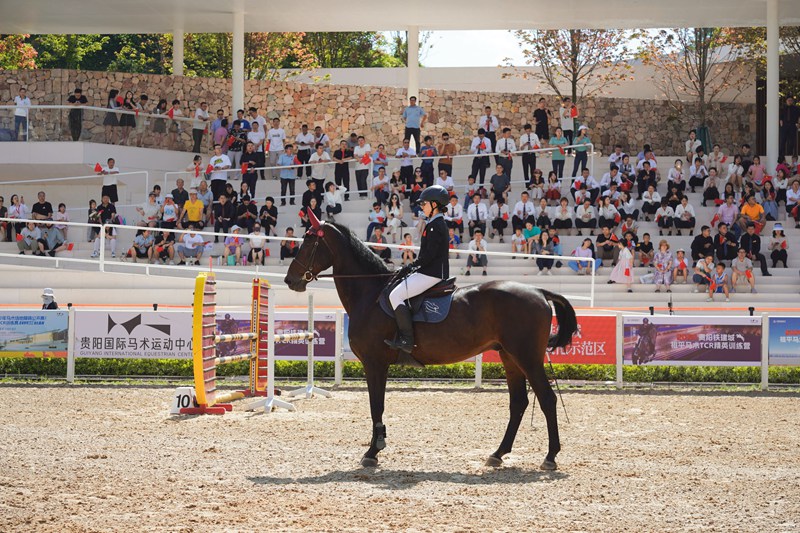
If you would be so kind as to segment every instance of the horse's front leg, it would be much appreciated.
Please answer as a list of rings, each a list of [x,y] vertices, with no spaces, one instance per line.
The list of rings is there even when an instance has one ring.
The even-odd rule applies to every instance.
[[[382,417],[385,405],[385,395],[388,372],[388,365],[381,362],[373,362],[364,366],[369,394],[371,416],[373,424],[373,431],[369,448],[362,458],[361,465],[365,467],[375,467],[378,463],[377,454],[386,447],[385,439],[386,437],[386,429],[382,421]]]

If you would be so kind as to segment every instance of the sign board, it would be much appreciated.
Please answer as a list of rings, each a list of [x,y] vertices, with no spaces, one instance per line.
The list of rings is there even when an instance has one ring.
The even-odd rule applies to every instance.
[[[75,355],[79,358],[132,358],[155,359],[192,359],[192,317],[190,311],[156,311],[134,312],[99,311],[85,311],[77,310],[75,314]]]
[[[800,317],[795,316],[793,317],[769,317],[769,332],[768,347],[769,365],[777,365],[800,366]]]
[[[56,357],[63,358],[67,357],[68,341],[68,312],[56,310],[46,311],[6,311],[0,314],[0,357]]]

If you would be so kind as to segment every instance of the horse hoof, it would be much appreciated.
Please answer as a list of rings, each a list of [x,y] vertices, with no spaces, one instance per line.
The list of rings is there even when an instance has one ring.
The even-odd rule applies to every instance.
[[[373,468],[378,466],[378,462],[377,458],[363,457],[360,462],[360,464],[364,467],[369,468]]]
[[[546,460],[541,464],[540,469],[542,470],[549,471],[553,471],[557,469],[557,463],[553,461]]]
[[[503,460],[502,459],[495,456],[489,456],[485,462],[485,466],[492,467],[498,467],[502,466],[503,462]]]

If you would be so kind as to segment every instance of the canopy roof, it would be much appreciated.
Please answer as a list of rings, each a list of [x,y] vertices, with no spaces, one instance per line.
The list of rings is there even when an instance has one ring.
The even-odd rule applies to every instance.
[[[353,4],[330,2],[295,3],[275,0],[139,0],[132,2],[117,0],[26,0],[22,2],[0,1],[0,34],[59,34],[170,33],[178,28],[188,33],[233,32],[233,12],[245,12],[245,32],[294,31],[391,31],[416,26],[424,30],[479,30],[526,29],[766,26],[766,0],[586,0],[500,0],[488,3],[484,0],[442,0],[438,2],[427,0],[373,0],[356,8]],[[800,0],[778,0],[781,26],[800,25]]]

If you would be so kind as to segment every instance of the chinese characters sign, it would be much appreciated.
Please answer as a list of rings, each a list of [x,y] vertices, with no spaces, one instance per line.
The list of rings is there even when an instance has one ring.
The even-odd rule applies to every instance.
[[[75,349],[77,358],[133,358],[156,359],[190,359],[192,354],[192,331],[191,312],[121,312],[81,311],[75,313]]]
[[[10,311],[0,314],[0,357],[66,357],[68,346],[68,313],[64,311]]]
[[[768,341],[769,359],[769,365],[781,365],[800,366],[800,317],[769,317],[769,337]]]

